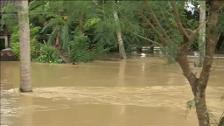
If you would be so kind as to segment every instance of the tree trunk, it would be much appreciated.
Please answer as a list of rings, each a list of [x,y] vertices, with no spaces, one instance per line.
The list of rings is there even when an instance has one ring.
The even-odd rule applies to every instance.
[[[119,50],[120,56],[123,58],[121,59],[126,59],[126,57],[127,59],[126,54],[123,41],[122,36],[122,34],[120,24],[119,18],[117,13],[116,9],[115,5],[116,7],[116,2],[114,2],[113,5],[114,6],[113,9],[113,13],[116,26],[116,33],[118,41]]]
[[[210,74],[210,70],[212,66],[214,56],[217,42],[220,35],[220,32],[219,32],[217,27],[219,19],[219,12],[224,6],[224,1],[214,0],[210,3],[207,25],[207,37],[205,49],[206,49],[204,58],[201,72],[199,78],[197,78],[195,74],[193,74],[191,69],[190,68],[186,58],[182,59],[181,60],[182,55],[178,56],[178,60],[177,60],[182,68],[183,71],[185,76],[188,80],[191,86],[193,94],[194,94],[196,109],[199,125],[200,126],[210,126],[209,121],[209,116],[206,104],[206,89],[208,82]],[[179,53],[183,53],[180,49]]]
[[[29,22],[28,11],[29,9],[28,4],[28,0],[21,0],[23,1],[19,1],[19,8],[20,6],[18,13],[19,26],[20,44],[20,91],[23,92],[30,92],[32,91],[31,80],[31,64],[30,47],[30,33]]]
[[[187,56],[184,49],[182,49],[182,52],[180,49],[178,54],[176,61],[177,59],[177,61],[181,67],[183,71],[184,75],[187,79],[190,84],[194,98],[195,102],[196,110],[199,126],[210,126],[209,121],[209,116],[206,104],[206,88],[208,80],[208,76],[202,75],[205,77],[197,78],[196,76],[192,71],[188,62]]]
[[[195,84],[191,84],[192,86],[192,91],[194,95],[195,104],[196,110],[198,121],[198,125],[201,126],[210,126],[210,122],[209,115],[206,103],[206,87],[203,86],[208,84],[207,83],[208,82],[198,79],[193,83]],[[203,82],[207,82],[205,83],[207,84],[203,84]]]
[[[199,126],[210,126],[209,121],[209,116],[206,104],[206,100],[205,93],[208,82],[208,81],[210,74],[210,70],[212,66],[214,54],[215,54],[216,45],[220,34],[218,31],[217,25],[219,20],[219,9],[220,11],[222,7],[223,8],[224,3],[220,3],[220,1],[212,1],[212,5],[210,8],[210,12],[208,18],[207,28],[208,32],[207,34],[206,49],[202,70],[199,78],[198,79],[198,83],[195,84],[196,90],[195,89],[194,94],[196,102],[196,110],[199,122]]]
[[[209,115],[206,103],[205,94],[205,92],[201,92],[199,93],[203,96],[195,96],[195,100],[196,110],[198,120],[199,126],[210,126],[210,122]]]
[[[66,56],[61,48],[60,39],[60,33],[58,32],[56,37],[55,46],[55,47],[60,58],[66,63],[71,63],[70,59]]]
[[[176,60],[179,64],[182,70],[184,75],[187,79],[188,80],[193,92],[195,100],[196,109],[199,125],[200,126],[210,126],[209,121],[209,116],[206,104],[206,89],[213,61],[213,58],[215,51],[216,44],[219,37],[220,33],[217,26],[218,26],[219,16],[221,15],[220,11],[224,6],[224,1],[218,0],[210,0],[208,3],[208,13],[209,11],[206,31],[207,29],[206,40],[206,49],[201,72],[199,77],[196,76],[196,75],[191,68],[188,60],[187,55],[192,44],[195,39],[196,34],[198,29],[193,30],[193,31],[185,28],[181,21],[181,17],[179,12],[177,8],[176,7],[176,2],[171,2],[171,6],[173,7],[173,13],[175,17],[175,20],[178,31],[182,34],[183,40],[183,42],[178,46],[177,51]],[[162,45],[166,46],[171,42],[173,41],[166,32],[164,28],[161,25],[156,15],[151,10],[152,14],[152,21],[148,20],[147,22],[155,33],[158,35]],[[156,26],[158,26],[161,30],[162,31],[157,31],[155,27]]]
[[[198,43],[199,47],[198,45],[199,51],[199,55],[198,60],[200,61],[196,62],[199,64],[195,64],[199,67],[201,67],[203,63],[203,60],[205,55],[205,51],[206,35],[205,37],[206,31],[206,22],[205,24],[206,20],[206,1],[199,1],[200,7],[200,12],[199,27],[200,27],[199,32],[199,41]]]

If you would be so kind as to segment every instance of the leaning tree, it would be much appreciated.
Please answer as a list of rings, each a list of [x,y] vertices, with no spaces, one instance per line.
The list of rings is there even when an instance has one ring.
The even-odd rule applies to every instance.
[[[206,2],[208,15],[207,14],[206,28],[207,32],[206,33],[206,39],[205,52],[201,70],[200,74],[198,75],[194,72],[190,64],[190,62],[187,56],[191,49],[192,44],[195,42],[198,37],[198,33],[204,25],[198,25],[195,27],[190,26],[186,23],[187,19],[185,21],[184,14],[184,6],[186,5],[186,1],[177,1],[179,2],[173,1],[149,1],[145,0],[143,5],[148,10],[138,14],[150,28],[158,36],[158,40],[164,48],[169,50],[167,55],[171,55],[175,58],[172,59],[177,62],[180,66],[182,70],[184,75],[188,81],[191,87],[194,98],[197,116],[198,118],[199,126],[210,126],[209,117],[208,111],[206,103],[206,87],[207,87],[210,74],[210,70],[212,66],[214,54],[215,54],[216,44],[219,38],[220,34],[220,24],[222,24],[220,21],[224,5],[224,1],[216,0],[211,0]]]

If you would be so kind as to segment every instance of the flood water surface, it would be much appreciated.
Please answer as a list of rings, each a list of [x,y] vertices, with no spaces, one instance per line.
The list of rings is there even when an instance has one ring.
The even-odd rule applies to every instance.
[[[184,77],[178,65],[174,64],[168,65],[162,58],[152,58],[140,58],[128,59],[126,62],[122,61],[95,61],[90,63],[74,65],[64,64],[48,64],[32,63],[32,76],[33,92],[23,94],[18,92],[19,82],[19,62],[1,62],[1,126],[197,126],[197,120],[194,108],[190,110],[187,107],[187,101],[192,100],[192,94],[188,83]],[[207,94],[208,107],[214,121],[215,122],[224,110],[224,77],[224,61],[218,61],[213,68],[211,74]]]

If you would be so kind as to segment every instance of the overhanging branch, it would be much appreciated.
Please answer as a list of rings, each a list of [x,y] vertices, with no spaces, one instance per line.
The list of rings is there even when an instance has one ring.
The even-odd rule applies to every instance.
[[[181,34],[183,34],[186,38],[190,39],[190,36],[184,27],[180,18],[180,15],[178,9],[176,7],[176,1],[171,1],[171,5],[174,11],[174,14],[176,25]]]

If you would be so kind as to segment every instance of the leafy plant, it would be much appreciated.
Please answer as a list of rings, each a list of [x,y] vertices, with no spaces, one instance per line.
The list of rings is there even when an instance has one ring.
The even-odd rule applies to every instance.
[[[95,50],[94,48],[89,48],[89,41],[88,37],[83,34],[84,33],[78,32],[76,36],[75,36],[73,41],[70,42],[70,46],[71,50],[70,53],[70,57],[73,61],[78,62],[87,62],[93,60],[96,55]]]
[[[45,44],[41,44],[40,50],[40,54],[35,60],[39,62],[46,63],[61,63],[62,61],[58,55],[56,48],[53,47],[49,45]]]
[[[40,28],[38,27],[33,27],[31,24],[31,39],[30,43],[31,47],[31,55],[32,59],[35,59],[39,54],[40,44],[37,40],[37,38],[36,38],[38,33],[39,33]],[[17,25],[16,28],[15,26],[12,34],[11,37],[11,48],[13,53],[19,58],[20,52],[19,37],[19,33]]]
[[[1,14],[0,18],[1,16],[0,23],[1,23],[0,30],[1,31],[8,30],[6,31],[11,32],[15,29],[13,28],[18,25],[16,13],[17,9],[17,7],[16,7],[12,4],[7,3],[5,6],[1,6]]]

